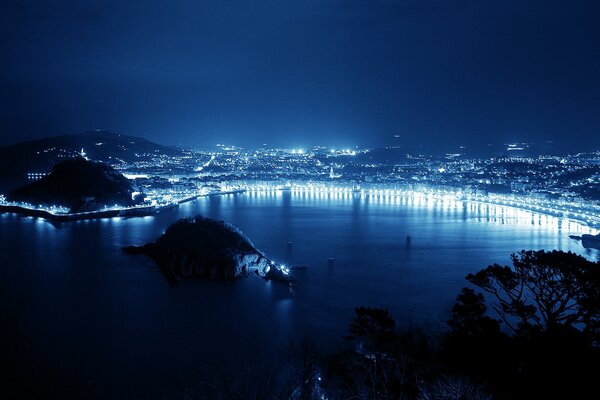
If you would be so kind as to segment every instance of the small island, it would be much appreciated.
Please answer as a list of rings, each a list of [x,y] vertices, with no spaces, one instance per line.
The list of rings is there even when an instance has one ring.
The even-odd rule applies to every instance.
[[[191,278],[203,278],[212,280],[229,281],[251,275],[256,275],[266,279],[281,282],[289,285],[294,281],[288,268],[281,265],[277,265],[266,257],[260,250],[256,249],[249,239],[237,228],[230,224],[199,216],[181,219],[170,226],[155,242],[146,244],[142,246],[130,246],[122,249],[129,254],[146,254],[153,260],[171,285],[177,285],[182,279]]]
[[[584,234],[580,236],[572,235],[568,236],[572,239],[581,241],[584,248],[600,249],[600,234],[595,235],[589,234]]]
[[[89,161],[83,158],[76,158],[67,160],[55,165],[50,173],[39,180],[31,183],[12,191],[8,196],[8,201],[27,203],[47,207],[60,207],[68,209],[69,213],[91,212],[112,207],[131,207],[143,202],[143,195],[135,191],[130,181],[111,166],[98,162]]]

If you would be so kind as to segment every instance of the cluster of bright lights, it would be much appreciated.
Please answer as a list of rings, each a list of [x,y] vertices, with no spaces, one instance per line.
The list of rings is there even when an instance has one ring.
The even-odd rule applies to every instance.
[[[348,196],[375,197],[384,203],[399,204],[406,202],[400,197],[407,197],[409,204],[422,205],[432,201],[440,201],[444,202],[463,201],[512,207],[558,217],[563,217],[582,222],[591,227],[600,226],[600,210],[583,203],[575,203],[564,200],[549,200],[543,197],[539,197],[510,194],[469,194],[458,191],[430,188],[418,190],[391,188],[361,188],[357,186],[337,186],[311,183],[307,184],[293,184],[289,182],[283,185],[276,185],[256,184],[244,186],[223,184],[217,189],[210,190],[206,188],[186,191],[177,194],[171,190],[164,192],[156,199],[152,199],[144,204],[133,207],[123,207],[117,204],[104,207],[100,211],[135,209],[140,208],[163,207],[192,200],[200,196],[215,194],[228,194],[246,191],[250,193],[272,193],[277,194],[287,190],[297,194],[307,193],[313,195],[321,195]],[[35,210],[45,211],[52,214],[69,214],[68,208],[59,206],[46,206],[27,203],[8,202],[5,196],[0,195],[0,204],[20,207]],[[136,196],[140,192],[133,192],[132,197]],[[95,212],[86,212],[81,214],[92,214]]]
[[[29,179],[40,179],[45,176],[47,175],[47,173],[35,172],[29,172],[31,173],[27,173],[28,180]]]
[[[69,214],[69,208],[57,205],[37,205],[27,202],[14,202],[8,201],[4,195],[0,195],[0,205],[5,206],[15,207],[19,207],[25,209],[37,211],[43,211],[53,215]]]
[[[358,153],[355,150],[345,149],[340,150],[332,149],[331,148],[330,153],[332,154],[347,155],[354,156]]]
[[[512,207],[557,217],[563,217],[582,222],[591,227],[600,227],[600,211],[590,207],[586,204],[579,204],[566,201],[551,201],[547,199],[510,194],[469,194],[459,191],[431,188],[420,190],[377,188],[363,189],[355,187],[341,186],[332,186],[313,184],[302,185],[289,183],[283,186],[263,185],[249,185],[245,190],[251,193],[270,193],[277,194],[284,190],[288,190],[295,194],[302,193],[340,196],[357,195],[364,197],[375,197],[383,199],[383,203],[399,203],[392,198],[408,197],[411,204],[421,205],[427,202],[436,201],[448,202],[457,201],[463,201]]]
[[[419,204],[432,201],[465,201],[506,206],[579,221],[591,227],[600,227],[600,204],[593,202],[586,202],[582,200],[573,201],[567,198],[561,199],[549,199],[542,195],[469,193],[462,190],[453,190],[431,187],[423,187],[419,189],[399,188],[395,185],[390,187],[377,183],[368,183],[363,187],[346,183],[342,180],[317,182],[301,180],[295,183],[252,184],[245,181],[222,183],[217,187],[186,187],[185,182],[181,183],[178,177],[170,177],[167,181],[173,184],[171,188],[150,190],[147,192],[144,204],[135,207],[163,207],[192,200],[200,196],[230,194],[246,191],[252,194],[265,192],[277,194],[285,191],[337,197],[356,196],[376,198],[378,202],[390,204],[401,204],[405,201],[398,197],[408,197],[410,204]],[[40,210],[57,214],[68,214],[69,210],[65,207],[34,205],[27,203],[9,203],[4,195],[0,195],[0,204],[17,206],[34,210]],[[340,150],[332,149],[328,151],[334,156],[340,155],[355,156],[358,151],[347,149]],[[128,179],[149,178],[144,174],[127,174]],[[305,149],[296,148],[288,151],[292,154],[305,155]],[[102,208],[102,211],[128,209],[118,205]],[[200,171],[206,167],[216,158],[212,153],[210,159],[196,170]],[[443,166],[438,168],[437,172],[443,173],[447,171]],[[511,144],[509,148],[516,149],[520,146]],[[332,166],[330,175],[334,175]],[[132,198],[139,193],[134,192]],[[31,174],[37,176],[42,174]]]
[[[271,268],[275,268],[275,269],[280,271],[286,276],[290,274],[290,270],[286,265],[282,264],[278,266],[274,261],[270,261],[270,265],[266,267],[264,273],[268,273],[271,269]]]
[[[128,180],[143,179],[147,179],[149,175],[145,174],[123,174],[125,178],[130,179]]]

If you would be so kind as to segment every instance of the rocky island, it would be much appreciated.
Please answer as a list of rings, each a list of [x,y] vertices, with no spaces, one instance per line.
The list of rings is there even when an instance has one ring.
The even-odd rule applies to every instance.
[[[182,279],[191,278],[204,278],[214,280],[233,280],[246,276],[254,274],[269,280],[281,282],[289,285],[294,281],[287,267],[276,264],[265,256],[260,250],[256,249],[249,239],[236,227],[222,221],[218,221],[200,216],[190,218],[181,219],[170,226],[161,237],[152,243],[148,243],[142,246],[130,246],[122,249],[129,254],[146,254],[155,262],[170,284],[177,285]]]
[[[70,213],[77,213],[95,211],[116,205],[120,207],[130,207],[142,202],[142,196],[136,194],[131,182],[111,166],[98,162],[89,161],[83,158],[76,158],[67,160],[55,165],[50,173],[39,180],[31,183],[12,191],[8,196],[9,201],[30,203],[35,205],[52,206],[60,206],[68,208]]]
[[[584,248],[587,248],[600,249],[600,234],[595,235],[589,234],[584,234],[580,236],[572,235],[568,236],[572,239],[581,241]]]

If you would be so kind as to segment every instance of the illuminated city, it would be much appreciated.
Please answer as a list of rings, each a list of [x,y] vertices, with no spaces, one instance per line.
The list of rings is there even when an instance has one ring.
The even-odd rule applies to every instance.
[[[47,400],[466,400],[599,399],[600,359],[600,2],[587,0],[300,0],[177,0],[8,0],[0,2],[0,363],[0,399]]]
[[[233,146],[216,145],[216,151],[183,151],[180,157],[173,157],[135,154],[131,161],[115,160],[112,165],[130,179],[144,196],[144,203],[127,210],[117,205],[104,207],[101,211],[120,211],[122,216],[145,215],[155,213],[201,196],[245,192],[249,193],[289,190],[295,193],[327,193],[336,195],[369,197],[392,204],[407,198],[423,201],[454,201],[479,202],[513,207],[580,222],[596,230],[600,227],[600,199],[598,195],[600,184],[600,151],[559,156],[545,155],[534,157],[513,154],[523,149],[509,143],[506,148],[508,156],[481,158],[474,158],[453,154],[437,157],[420,154],[399,154],[404,160],[395,162],[381,162],[370,156],[372,149],[330,149],[323,147],[307,149],[267,149],[250,151]],[[67,208],[54,205],[48,208],[41,205],[10,202],[2,195],[0,202],[4,205],[43,210],[55,215],[68,214]],[[84,149],[74,154],[67,149],[53,149],[48,150],[57,153],[59,158],[85,156]],[[48,171],[27,172],[28,180],[35,180],[47,175]],[[398,149],[375,149],[388,152],[398,156]],[[144,161],[135,161],[140,156]]]

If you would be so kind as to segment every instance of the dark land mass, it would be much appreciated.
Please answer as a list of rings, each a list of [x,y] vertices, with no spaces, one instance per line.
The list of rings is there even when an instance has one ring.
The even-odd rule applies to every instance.
[[[155,242],[146,244],[142,246],[130,246],[122,249],[129,254],[146,254],[155,262],[170,284],[175,285],[182,279],[189,278],[202,278],[225,281],[255,274],[267,279],[288,283],[293,280],[288,274],[277,268],[273,264],[262,252],[255,248],[248,238],[233,225],[200,216],[182,219],[171,225]]]
[[[67,207],[73,213],[95,211],[105,206],[117,205],[123,207],[133,206],[141,201],[140,196],[133,200],[134,189],[130,181],[112,167],[102,163],[89,161],[82,158],[67,160],[55,165],[50,174],[38,180],[12,191],[8,196],[9,201],[25,202],[35,205],[53,205]]]
[[[581,238],[582,242],[582,244],[585,248],[589,248],[600,249],[600,234],[596,235],[587,234],[583,234]]]
[[[584,248],[600,249],[600,234],[595,235],[589,234],[584,234],[580,236],[576,235],[570,235],[569,237],[572,239],[581,241]]]
[[[48,173],[54,165],[68,159],[78,157],[83,149],[89,158],[109,164],[114,165],[126,162],[150,160],[160,157],[171,157],[183,154],[181,150],[175,147],[160,145],[139,137],[128,136],[101,130],[97,130],[76,134],[68,134],[36,140],[17,143],[17,144],[0,147],[0,191],[7,191],[27,183],[27,173]]]

